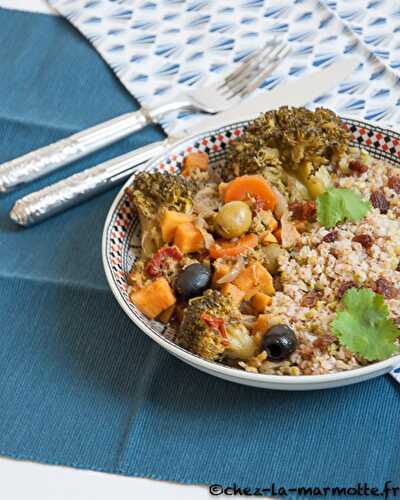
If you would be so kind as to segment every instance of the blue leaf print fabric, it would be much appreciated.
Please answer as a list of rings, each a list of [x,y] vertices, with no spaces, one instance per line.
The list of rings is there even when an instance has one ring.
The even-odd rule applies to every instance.
[[[329,107],[342,114],[379,122],[389,126],[396,126],[399,121],[400,31],[400,7],[391,0],[231,0],[228,6],[223,2],[207,0],[49,0],[52,5],[87,37],[112,68],[125,87],[145,106],[154,106],[194,87],[218,80],[249,54],[275,37],[288,41],[292,49],[290,56],[268,77],[258,92],[269,90],[286,80],[296,78],[330,65],[341,56],[351,55],[357,57],[360,63],[353,75],[339,86],[308,104]],[[162,125],[167,132],[177,132],[189,129],[201,119],[198,113],[171,113],[163,119]]]

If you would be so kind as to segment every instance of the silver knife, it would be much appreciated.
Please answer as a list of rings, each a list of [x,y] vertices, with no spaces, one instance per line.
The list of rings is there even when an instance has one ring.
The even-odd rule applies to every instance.
[[[22,226],[28,226],[39,222],[80,203],[128,179],[138,165],[160,154],[184,138],[184,136],[170,137],[166,139],[143,147],[126,154],[85,170],[19,199],[15,204],[10,213],[11,219]],[[270,91],[260,94],[241,103],[233,108],[212,117],[208,117],[193,129],[185,131],[185,135],[196,135],[209,130],[222,127],[234,122],[251,120],[255,118],[262,112],[277,108],[283,105],[296,106],[306,105],[343,81],[353,72],[360,62],[353,57],[345,57],[326,68],[297,79],[290,80]]]

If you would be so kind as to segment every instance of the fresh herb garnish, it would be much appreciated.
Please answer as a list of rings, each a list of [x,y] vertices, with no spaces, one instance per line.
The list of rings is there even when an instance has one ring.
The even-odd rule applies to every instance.
[[[346,188],[330,188],[320,195],[317,199],[317,219],[319,224],[327,228],[332,228],[341,221],[349,220],[354,222],[362,218],[368,211],[371,207],[370,203],[364,200],[356,193]]]
[[[342,302],[344,309],[338,312],[336,318],[332,324],[333,332],[343,346],[347,348],[352,352],[357,354],[369,361],[383,360],[396,353],[398,349],[395,344],[396,338],[400,335],[400,331],[389,317],[389,311],[387,306],[384,302],[383,296],[375,293],[369,289],[360,289],[352,288],[347,291],[343,297]]]

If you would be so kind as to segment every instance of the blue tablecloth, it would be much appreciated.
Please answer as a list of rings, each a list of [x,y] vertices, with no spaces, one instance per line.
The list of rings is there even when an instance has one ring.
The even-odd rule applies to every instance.
[[[272,482],[288,486],[308,485],[351,486],[359,481],[381,486],[388,479],[400,484],[400,398],[399,387],[389,376],[337,390],[291,394],[249,388],[214,379],[174,359],[139,331],[124,315],[106,285],[100,257],[101,228],[116,189],[58,217],[30,229],[19,229],[8,220],[8,211],[22,191],[0,199],[0,453],[7,456],[90,469],[190,483],[236,483],[245,486],[266,486]],[[65,21],[48,16],[0,10],[0,162],[105,119],[137,107],[93,49]],[[161,131],[153,126],[144,131],[53,176],[47,182],[161,137]],[[34,189],[45,183],[39,180]]]

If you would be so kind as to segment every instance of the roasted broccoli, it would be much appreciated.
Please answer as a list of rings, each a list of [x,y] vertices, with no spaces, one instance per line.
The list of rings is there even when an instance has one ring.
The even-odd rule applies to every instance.
[[[258,339],[252,336],[241,321],[242,317],[238,309],[233,306],[229,297],[216,290],[207,290],[204,295],[190,300],[185,312],[176,336],[176,341],[179,345],[203,358],[214,361],[224,358],[235,360],[245,360],[253,356],[259,347]]]
[[[342,127],[339,117],[329,110],[322,108],[311,111],[304,108],[296,108],[282,107],[277,110],[264,113],[248,126],[241,137],[231,143],[227,155],[227,163],[221,174],[224,180],[229,180],[239,175],[250,174],[259,174],[263,175],[282,192],[287,194],[291,175],[294,175],[306,185],[312,195],[316,195],[323,182],[318,176],[314,178],[321,166],[329,164],[334,158],[339,159],[347,151],[350,138],[350,133]]]
[[[192,182],[181,176],[166,173],[154,172],[142,172],[135,177],[133,185],[127,188],[128,194],[140,212],[147,217],[153,216],[161,206],[187,213],[191,209],[192,205],[193,186]]]
[[[192,199],[194,187],[192,182],[184,177],[166,173],[154,172],[142,172],[137,175],[134,180],[133,185],[127,188],[127,193],[137,209],[141,226],[142,236],[142,257],[147,257],[159,248],[162,244],[158,220],[158,216],[160,209],[165,208],[187,213],[192,209]]]
[[[228,344],[228,337],[225,324],[230,318],[233,309],[230,299],[216,290],[207,290],[202,296],[191,299],[184,313],[183,318],[176,335],[176,342],[182,347],[208,360],[215,360],[220,359]]]

